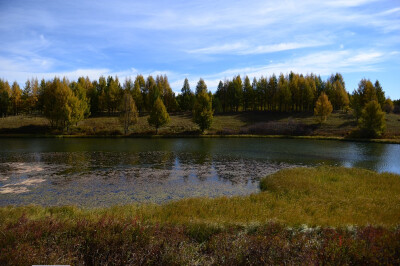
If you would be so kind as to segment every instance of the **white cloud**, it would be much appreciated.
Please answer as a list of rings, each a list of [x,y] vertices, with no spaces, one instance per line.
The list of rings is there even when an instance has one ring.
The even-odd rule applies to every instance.
[[[252,46],[248,44],[241,43],[223,44],[225,45],[213,46],[191,50],[188,51],[188,53],[211,54],[235,54],[239,55],[260,54],[270,53],[303,48],[322,46],[328,43],[319,42],[315,41],[306,42],[300,43],[298,42],[284,43],[265,45]]]
[[[359,63],[368,62],[366,63],[382,58],[383,53],[378,52],[373,52],[371,53],[361,53],[351,57],[347,60],[350,62]]]
[[[2,76],[4,72],[3,78],[9,80],[7,81],[12,81],[16,80],[18,83],[22,84],[28,79],[32,78],[32,77],[40,79],[45,78],[43,79],[49,80],[55,77],[66,77],[70,80],[76,80],[82,76],[86,77],[87,76],[91,79],[98,79],[101,75],[107,76],[108,73],[110,73],[110,70],[105,68],[100,68],[98,69],[78,69],[69,71],[49,72],[45,72],[23,71],[2,71],[1,74]]]
[[[211,46],[203,48],[195,49],[186,51],[189,53],[210,54],[230,53],[231,53],[239,51],[247,48],[247,45],[237,42],[239,43],[234,43],[221,45]]]
[[[333,0],[335,1],[330,1],[326,3],[330,6],[339,7],[354,7],[363,5],[378,1],[379,0]]]

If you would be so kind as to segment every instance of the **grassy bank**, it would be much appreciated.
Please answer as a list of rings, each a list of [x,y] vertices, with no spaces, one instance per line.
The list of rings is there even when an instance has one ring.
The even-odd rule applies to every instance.
[[[246,226],[274,221],[291,226],[306,224],[310,226],[335,226],[354,225],[363,226],[371,224],[388,227],[392,227],[400,224],[400,175],[385,173],[378,173],[364,169],[336,167],[320,167],[316,168],[299,168],[285,169],[267,177],[260,182],[262,192],[246,196],[211,198],[192,198],[175,201],[161,205],[151,204],[143,204],[94,209],[83,209],[72,207],[52,207],[46,208],[38,206],[14,207],[1,207],[0,212],[0,223],[15,221],[23,214],[30,219],[39,219],[50,216],[59,219],[90,218],[96,220],[103,215],[110,215],[122,219],[136,217],[155,223],[185,224],[190,223],[202,223],[224,225],[241,225]]]
[[[331,167],[301,168],[283,170],[262,180],[260,193],[242,197],[200,198],[186,199],[162,205],[139,205],[119,206],[103,209],[82,209],[74,207],[47,207],[33,206],[0,208],[0,264],[58,263],[75,263],[84,261],[89,264],[96,262],[130,264],[228,264],[303,263],[307,264],[324,263],[344,264],[353,263],[382,263],[397,264],[400,260],[400,175],[385,173],[379,174],[368,170]]]
[[[333,113],[329,118],[326,123],[319,125],[312,114],[300,113],[289,114],[279,113],[249,112],[241,112],[243,113],[221,114],[215,115],[211,128],[205,134],[210,135],[275,135],[337,138],[347,138],[352,131],[358,127],[352,115],[341,112]],[[97,136],[121,136],[123,131],[120,123],[117,117],[108,116],[100,117],[91,117],[80,122],[69,130],[69,132],[63,132],[51,129],[48,122],[45,118],[38,116],[9,116],[11,117],[0,118],[0,135],[16,136],[19,135],[38,135],[42,136],[49,135]],[[198,126],[193,123],[190,113],[184,114],[172,114],[170,123],[166,126],[160,129],[159,133],[164,136],[192,136],[200,134]],[[387,114],[386,119],[387,129],[383,139],[400,139],[400,115],[394,114]],[[155,129],[148,125],[147,120],[148,116],[140,116],[137,125],[132,127],[130,132],[131,136],[150,136],[155,134]]]

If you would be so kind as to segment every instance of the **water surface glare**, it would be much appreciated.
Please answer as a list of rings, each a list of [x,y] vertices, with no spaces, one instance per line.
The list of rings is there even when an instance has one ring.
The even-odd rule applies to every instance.
[[[260,178],[287,167],[329,165],[366,168],[381,172],[386,171],[400,174],[400,145],[394,144],[367,143],[315,140],[252,138],[182,138],[160,139],[86,139],[26,138],[22,139],[4,138],[0,140],[0,205],[18,205],[29,204],[52,205],[77,205],[91,207],[106,206],[136,202],[153,202],[160,203],[187,197],[208,196],[208,197],[242,195],[258,192],[258,183]]]

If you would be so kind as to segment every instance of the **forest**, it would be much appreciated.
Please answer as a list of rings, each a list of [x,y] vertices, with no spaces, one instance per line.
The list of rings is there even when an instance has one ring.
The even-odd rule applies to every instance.
[[[351,94],[347,91],[343,76],[339,73],[333,74],[326,80],[322,80],[321,76],[313,74],[304,75],[291,72],[286,75],[282,74],[250,79],[247,75],[243,79],[238,75],[229,80],[220,81],[215,93],[210,92],[203,78],[199,80],[194,91],[190,87],[188,79],[185,79],[180,94],[176,95],[172,90],[167,75],[149,76],[145,79],[142,75],[137,75],[134,79],[128,78],[121,84],[117,76],[101,77],[97,80],[91,80],[87,77],[81,77],[76,81],[70,81],[66,78],[56,77],[52,80],[32,78],[27,80],[23,88],[15,81],[11,84],[6,80],[0,79],[0,117],[23,114],[36,114],[43,115],[49,119],[51,127],[65,129],[90,116],[100,116],[121,115],[126,134],[130,124],[136,123],[137,116],[150,113],[149,123],[157,129],[170,121],[167,113],[186,112],[192,112],[194,122],[198,124],[202,132],[210,126],[214,113],[233,113],[247,111],[257,111],[281,113],[290,113],[313,112],[318,115],[324,112],[322,122],[334,109],[347,113],[351,112],[358,121],[369,102],[376,103],[370,108],[372,112],[399,112],[400,100],[394,101],[387,97],[379,81],[372,82],[367,79],[362,79],[355,90]],[[330,107],[323,111],[317,111],[317,106],[322,109],[327,103]],[[317,104],[319,98],[324,101]]]

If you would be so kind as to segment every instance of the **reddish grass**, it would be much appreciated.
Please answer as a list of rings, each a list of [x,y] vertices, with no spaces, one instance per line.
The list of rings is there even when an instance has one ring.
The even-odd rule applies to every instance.
[[[181,225],[161,225],[147,223],[140,219],[118,219],[108,214],[95,221],[86,219],[66,220],[50,217],[34,220],[30,220],[23,215],[16,221],[1,224],[0,245],[0,265],[56,264],[106,264],[119,265],[166,264],[170,265],[191,264],[239,265],[250,264],[400,264],[400,230],[369,226],[357,228],[310,228],[304,227],[288,228],[280,224],[274,223],[253,227],[232,226],[223,228],[203,224]]]

